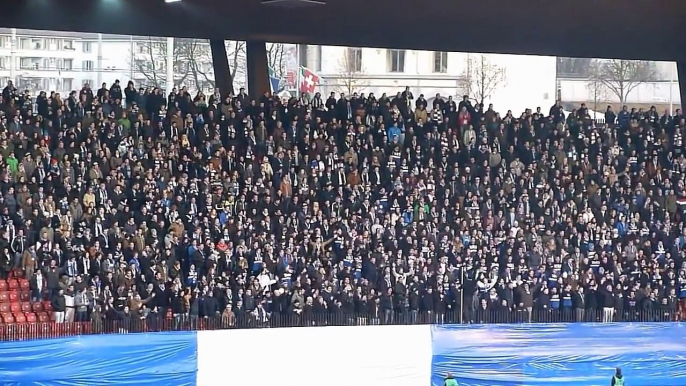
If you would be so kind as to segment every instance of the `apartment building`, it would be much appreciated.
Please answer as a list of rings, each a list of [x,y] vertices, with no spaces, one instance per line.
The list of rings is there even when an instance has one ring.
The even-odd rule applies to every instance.
[[[0,84],[4,86],[11,78],[19,89],[28,89],[34,92],[45,90],[56,91],[66,95],[73,90],[79,89],[86,83],[97,89],[102,82],[112,84],[116,79],[125,84],[131,79],[139,86],[166,87],[166,39],[162,38],[138,37],[115,35],[0,28]],[[194,70],[196,76],[189,76],[189,69],[184,67],[183,53],[175,55],[174,85],[187,87],[193,90],[201,89],[207,90],[212,88],[212,65],[208,41],[198,40],[192,43],[195,55]],[[174,50],[178,53],[186,46]]]

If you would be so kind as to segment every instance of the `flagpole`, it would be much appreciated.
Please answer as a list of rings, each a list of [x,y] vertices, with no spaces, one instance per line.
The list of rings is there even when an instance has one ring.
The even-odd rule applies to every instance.
[[[676,65],[670,68],[669,92],[669,106],[670,116],[673,116],[673,110],[674,106],[673,99],[673,89],[675,81],[674,78]]]
[[[296,88],[296,98],[300,99],[301,87],[301,79],[302,67],[300,57],[300,44],[296,44],[296,57],[298,66],[297,67]]]

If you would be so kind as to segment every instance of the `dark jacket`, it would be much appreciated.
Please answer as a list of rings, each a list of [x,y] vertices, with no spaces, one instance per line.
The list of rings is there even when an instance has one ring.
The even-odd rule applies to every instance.
[[[55,312],[65,312],[66,308],[66,303],[64,295],[58,295],[53,299],[51,303],[52,307]]]

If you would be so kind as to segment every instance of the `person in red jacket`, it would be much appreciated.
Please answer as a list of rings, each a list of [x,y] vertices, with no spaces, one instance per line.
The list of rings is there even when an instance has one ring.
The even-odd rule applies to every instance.
[[[460,126],[465,126],[469,124],[471,120],[471,118],[470,114],[465,106],[463,106],[459,114],[458,118],[458,122]]]

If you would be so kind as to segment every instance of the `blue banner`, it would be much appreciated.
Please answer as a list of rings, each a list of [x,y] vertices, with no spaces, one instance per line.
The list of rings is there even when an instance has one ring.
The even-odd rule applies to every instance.
[[[175,332],[169,333],[123,334],[77,336],[57,339],[44,339],[25,341],[0,343],[0,384],[7,385],[55,386],[59,385],[70,386],[113,385],[111,386],[142,385],[196,386],[198,369],[197,332]]]
[[[617,367],[622,368],[626,386],[686,386],[686,326],[678,323],[614,323],[602,324],[578,323],[573,324],[487,325],[449,325],[432,327],[432,386],[442,386],[445,375],[450,371],[460,386],[608,386]]]

